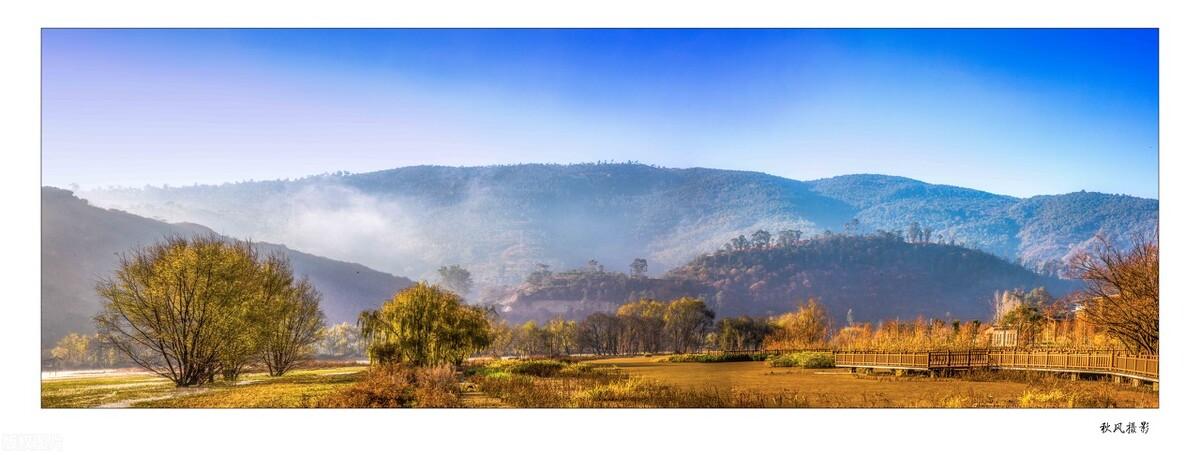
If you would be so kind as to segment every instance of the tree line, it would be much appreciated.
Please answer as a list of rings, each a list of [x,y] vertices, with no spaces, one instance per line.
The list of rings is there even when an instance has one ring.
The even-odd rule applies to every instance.
[[[756,250],[793,248],[802,245],[806,240],[804,231],[793,229],[784,229],[777,231],[773,234],[766,230],[760,229],[751,233],[749,237],[743,234],[732,238],[723,245],[721,250],[734,252]],[[909,243],[934,243],[933,229],[929,226],[924,226],[914,220],[906,229],[887,230],[881,229],[875,231],[873,235],[881,237],[899,239]],[[844,235],[855,236],[860,234],[861,222],[855,217],[844,224]],[[939,233],[936,238],[936,243],[941,244],[957,245],[956,238],[952,230],[947,237]],[[809,236],[813,238],[831,237],[839,234],[828,230]]]
[[[666,352],[692,352],[706,347],[706,336],[712,327],[715,314],[703,301],[689,296],[667,302],[651,299],[639,299],[619,306],[614,313],[596,312],[579,321],[573,321],[557,318],[540,325],[533,320],[513,327],[499,319],[493,326],[494,342],[489,348],[489,353],[496,355],[557,356],[583,353],[601,355]]]
[[[986,345],[987,323],[927,320],[856,323],[850,310],[844,327],[834,333],[832,317],[816,297],[800,302],[793,311],[767,318],[735,317],[719,319],[703,300],[687,296],[667,302],[642,298],[624,303],[613,312],[596,312],[578,321],[558,319],[511,326],[493,309],[470,305],[452,290],[422,282],[400,291],[377,309],[363,312],[354,328],[345,323],[325,329],[319,294],[306,278],[297,279],[283,254],[260,255],[248,241],[230,241],[213,235],[188,238],[177,237],[121,255],[116,273],[96,284],[104,309],[95,317],[98,333],[94,338],[71,334],[53,350],[53,355],[74,363],[102,357],[112,364],[117,353],[139,366],[172,380],[177,386],[194,386],[214,381],[217,376],[233,381],[251,364],[261,365],[272,375],[283,375],[319,350],[348,356],[362,348],[374,364],[432,367],[459,364],[472,355],[562,356],[582,353],[598,355],[697,351],[709,349],[732,350],[839,348],[921,348]],[[1037,328],[1075,316],[1090,335],[1131,350],[1158,352],[1157,241],[1142,241],[1126,252],[1102,241],[1097,248],[1075,259],[1075,268],[1087,287],[1065,299],[1053,299],[1043,290],[998,293],[995,326]],[[452,267],[442,273],[462,291],[470,292],[469,273]],[[1063,302],[1073,302],[1076,310],[1064,311]]]
[[[806,348],[823,345],[828,340],[831,323],[824,308],[816,298],[799,304],[796,311],[770,318],[757,318],[744,316],[716,319],[714,311],[702,300],[692,297],[684,297],[667,302],[650,299],[640,299],[623,304],[613,312],[596,312],[578,321],[552,319],[541,325],[532,320],[514,327],[502,320],[493,321],[493,342],[485,353],[492,355],[559,356],[576,354],[615,355],[671,352],[684,353],[712,350],[758,350],[771,346],[775,349]]]

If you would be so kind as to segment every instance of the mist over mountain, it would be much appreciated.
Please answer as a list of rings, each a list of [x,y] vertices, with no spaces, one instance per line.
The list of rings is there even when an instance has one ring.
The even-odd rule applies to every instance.
[[[928,317],[987,320],[991,313],[990,299],[996,290],[1045,288],[1053,295],[1062,296],[1078,287],[1078,283],[1035,273],[990,254],[959,246],[923,242],[911,243],[890,232],[865,235],[832,234],[786,246],[754,247],[736,251],[725,249],[700,256],[656,279],[586,268],[554,273],[534,273],[521,285],[483,299],[496,306],[513,322],[561,317],[575,320],[596,311],[611,311],[624,302],[644,298],[668,300],[685,296],[701,297],[722,317],[778,315],[795,309],[796,304],[810,298],[820,299],[838,324],[850,308],[861,322],[898,318]]]
[[[1119,244],[1157,228],[1158,200],[1088,192],[1025,199],[883,175],[852,175],[802,182],[763,173],[696,168],[678,169],[632,164],[525,165],[476,167],[415,166],[360,174],[337,173],[300,179],[176,187],[115,188],[89,191],[83,194],[97,204],[159,219],[200,223],[227,235],[276,241],[312,253],[351,261],[399,275],[430,279],[439,265],[462,264],[482,283],[519,283],[539,262],[562,271],[595,259],[611,269],[622,269],[635,258],[647,258],[651,275],[660,274],[718,248],[732,237],[760,230],[797,229],[809,237],[825,231],[842,232],[849,221],[857,218],[856,232],[903,231],[915,222],[932,230],[932,238],[978,249],[1048,274],[1059,271],[1068,256],[1102,231]]]
[[[97,280],[110,276],[115,269],[119,255],[136,247],[149,245],[171,235],[190,236],[212,234],[212,230],[198,224],[184,223],[172,224],[119,211],[98,208],[62,189],[42,187],[42,284],[42,347],[48,347],[71,331],[89,333],[95,330],[92,318],[101,308],[101,302],[94,289]],[[256,242],[259,251],[265,254],[280,250],[287,255],[297,275],[307,276],[323,296],[321,307],[330,322],[354,321],[359,311],[377,306],[397,291],[412,285],[410,280],[381,272],[356,264],[334,260],[293,250],[281,245]]]

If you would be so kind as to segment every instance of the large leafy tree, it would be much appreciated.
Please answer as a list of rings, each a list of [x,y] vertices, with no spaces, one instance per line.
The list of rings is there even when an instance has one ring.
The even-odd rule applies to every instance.
[[[100,281],[96,289],[104,302],[104,308],[96,319],[101,338],[140,366],[172,380],[178,386],[193,386],[209,381],[219,371],[223,359],[242,339],[245,309],[256,293],[257,269],[256,255],[251,244],[244,242],[229,242],[214,236],[189,238],[175,237],[121,256],[115,276]]]
[[[363,338],[368,344],[368,355],[374,363],[401,363],[419,366],[432,366],[461,363],[467,356],[487,348],[491,341],[491,334],[486,309],[464,304],[459,296],[442,288],[422,282],[396,294],[378,310],[362,312],[359,323]]]
[[[98,283],[97,290],[104,302],[104,308],[96,318],[100,340],[129,357],[133,363],[170,379],[178,386],[192,386],[211,381],[218,374],[229,380],[236,379],[245,366],[258,359],[263,360],[272,374],[282,374],[302,360],[319,336],[324,317],[319,308],[319,296],[306,280],[296,281],[286,258],[280,254],[262,258],[250,242],[232,241],[211,235],[190,238],[170,237],[159,243],[122,255],[115,275]],[[281,344],[280,340],[289,340],[290,345]]]

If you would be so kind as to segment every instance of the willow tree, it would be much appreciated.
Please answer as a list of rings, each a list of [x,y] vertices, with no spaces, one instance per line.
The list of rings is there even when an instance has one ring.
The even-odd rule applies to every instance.
[[[1074,275],[1085,283],[1080,301],[1082,305],[1084,319],[1120,341],[1130,350],[1153,353],[1157,353],[1159,346],[1159,248],[1156,240],[1137,238],[1131,248],[1123,250],[1115,246],[1105,237],[1098,235],[1098,245],[1094,250],[1074,257],[1071,264]]]
[[[459,296],[442,288],[422,282],[396,294],[379,309],[360,313],[359,324],[363,339],[367,344],[368,355],[373,363],[402,363],[417,366],[432,366],[461,363],[465,358],[488,347],[492,337],[485,309],[464,304]]]
[[[239,339],[245,325],[243,320],[245,305],[252,300],[258,278],[256,254],[249,242],[230,242],[215,236],[201,236],[192,238],[170,237],[159,243],[120,255],[115,275],[98,283],[97,291],[104,303],[104,309],[95,318],[102,340],[126,355],[137,365],[171,380],[178,386],[193,386],[209,381],[220,369],[222,357]]]

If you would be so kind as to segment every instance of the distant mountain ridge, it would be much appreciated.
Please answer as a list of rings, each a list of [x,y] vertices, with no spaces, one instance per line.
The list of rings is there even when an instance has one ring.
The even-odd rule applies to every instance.
[[[932,229],[933,238],[977,248],[1044,273],[1060,272],[1067,258],[1102,231],[1120,245],[1155,230],[1158,222],[1158,200],[1090,192],[1020,198],[890,176],[863,174],[802,182],[757,172],[697,168],[677,169],[635,164],[595,164],[561,165],[531,164],[475,167],[416,166],[358,174],[341,173],[297,179],[184,187],[92,190],[83,194],[100,205],[167,220],[198,222],[227,234],[282,242],[313,253],[339,257],[392,273],[430,279],[439,265],[462,264],[482,282],[516,284],[540,262],[562,271],[594,258],[612,268],[623,268],[635,257],[647,258],[652,276],[680,266],[700,254],[717,249],[730,238],[758,230],[799,229],[809,236],[826,231],[842,232],[849,221],[858,219],[858,233],[904,231],[913,222]]]
[[[68,332],[90,333],[95,330],[91,319],[100,309],[100,301],[93,288],[97,280],[112,274],[117,262],[117,255],[138,246],[145,246],[171,235],[190,236],[212,234],[212,230],[197,224],[187,223],[171,224],[119,211],[98,208],[62,189],[42,187],[42,346],[49,347]],[[282,251],[290,260],[297,275],[307,276],[323,296],[321,307],[330,322],[354,321],[361,310],[375,307],[396,292],[411,285],[410,280],[381,272],[356,264],[334,260],[293,250],[278,244],[255,242],[261,253]]]

